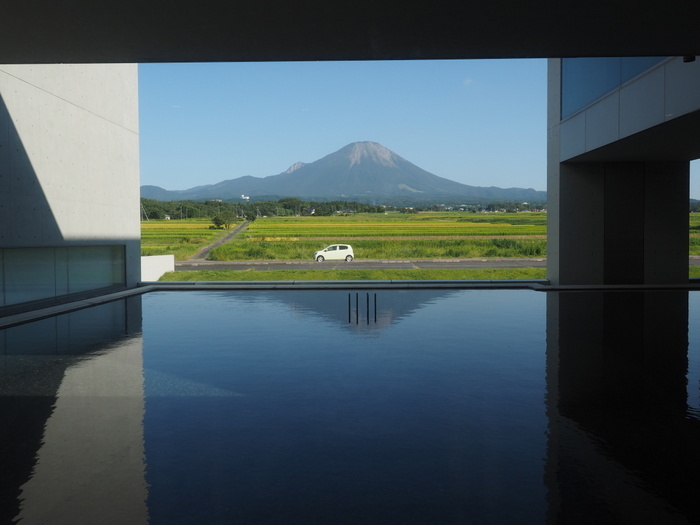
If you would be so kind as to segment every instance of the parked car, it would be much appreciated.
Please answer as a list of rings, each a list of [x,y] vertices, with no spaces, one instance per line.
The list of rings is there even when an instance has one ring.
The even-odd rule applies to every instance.
[[[322,262],[325,260],[346,260],[348,263],[354,259],[354,254],[352,246],[341,244],[335,244],[327,247],[322,250],[315,252],[313,258],[318,262]]]

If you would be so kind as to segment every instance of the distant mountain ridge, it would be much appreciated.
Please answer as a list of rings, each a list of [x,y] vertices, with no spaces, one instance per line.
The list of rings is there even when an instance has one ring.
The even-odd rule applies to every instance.
[[[297,162],[281,174],[264,177],[245,176],[213,184],[194,187],[186,190],[168,190],[155,186],[141,186],[141,197],[162,200],[205,200],[214,199],[231,200],[240,199],[242,195],[253,197],[264,196],[296,197],[308,200],[346,200],[371,201],[382,204],[382,200],[424,200],[458,198],[473,202],[483,201],[546,202],[546,192],[532,189],[516,188],[477,187],[463,184],[429,173],[376,142],[355,142],[312,163]]]

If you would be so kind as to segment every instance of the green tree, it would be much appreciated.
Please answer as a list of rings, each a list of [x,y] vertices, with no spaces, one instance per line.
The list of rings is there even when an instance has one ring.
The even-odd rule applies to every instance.
[[[232,223],[236,222],[236,215],[233,211],[229,210],[224,210],[218,217],[222,222],[225,229],[229,229]]]
[[[306,203],[298,198],[291,197],[287,197],[278,200],[278,202],[283,208],[295,211],[298,211],[306,207]]]

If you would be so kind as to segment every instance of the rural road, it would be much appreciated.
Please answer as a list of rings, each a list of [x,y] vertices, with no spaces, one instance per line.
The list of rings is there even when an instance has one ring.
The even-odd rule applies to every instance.
[[[546,259],[540,258],[533,259],[521,258],[499,258],[497,259],[425,259],[403,260],[355,260],[350,263],[343,261],[327,261],[320,263],[313,261],[214,261],[199,260],[195,261],[176,261],[175,266],[175,271],[210,270],[251,270],[314,269],[363,268],[369,269],[386,268],[398,269],[443,268],[447,269],[458,268],[518,268],[531,267],[542,268],[546,267]],[[689,257],[689,266],[700,266],[700,257]]]

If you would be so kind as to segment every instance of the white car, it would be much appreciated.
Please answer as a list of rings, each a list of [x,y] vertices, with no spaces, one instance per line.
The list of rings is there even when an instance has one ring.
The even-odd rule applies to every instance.
[[[318,262],[322,262],[325,260],[345,260],[350,263],[354,258],[353,246],[341,244],[337,244],[335,245],[331,245],[321,250],[314,253],[314,259]]]

